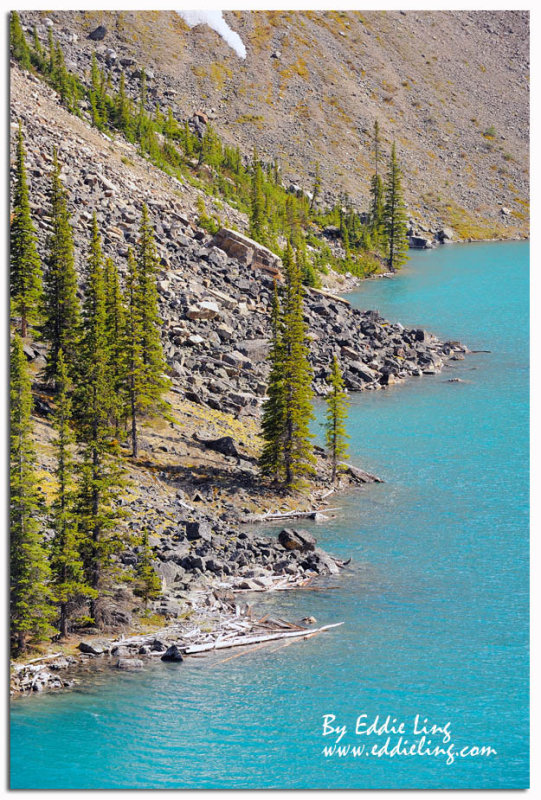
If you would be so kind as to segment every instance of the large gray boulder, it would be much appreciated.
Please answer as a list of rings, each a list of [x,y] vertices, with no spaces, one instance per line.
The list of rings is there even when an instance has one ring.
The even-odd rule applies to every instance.
[[[222,227],[210,242],[210,247],[217,247],[242,263],[251,266],[255,269],[260,269],[273,277],[281,278],[281,271],[282,263],[280,258],[272,251],[246,236],[238,232]]]
[[[314,551],[317,541],[313,535],[307,531],[303,530],[283,529],[278,536],[279,543],[287,550],[298,550],[303,552],[308,551]]]

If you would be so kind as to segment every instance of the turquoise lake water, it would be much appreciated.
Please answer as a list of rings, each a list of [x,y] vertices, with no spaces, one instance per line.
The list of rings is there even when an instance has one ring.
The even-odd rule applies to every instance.
[[[11,784],[13,788],[469,788],[474,789],[525,788],[528,784],[528,243],[456,245],[414,254],[409,264],[396,279],[367,282],[351,297],[359,307],[377,309],[391,320],[422,327],[490,353],[471,355],[440,375],[414,379],[385,391],[353,396],[349,424],[352,460],[387,481],[337,499],[337,519],[311,525],[322,546],[353,563],[323,591],[282,592],[266,599],[259,606],[293,620],[311,614],[322,624],[342,620],[345,625],[319,637],[279,649],[279,645],[215,665],[224,655],[178,666],[158,664],[141,674],[100,675],[74,692],[21,699],[13,703],[11,735]],[[448,765],[444,756],[323,756],[323,747],[334,742],[321,734],[324,713],[348,728],[339,745],[384,745],[386,735],[355,735],[355,721],[361,714],[404,722],[409,744],[420,737],[410,734],[414,717],[442,727],[449,722],[454,746],[490,746],[497,754],[461,757]],[[443,748],[441,733],[426,737]],[[448,383],[449,377],[460,377],[464,383]],[[400,738],[391,734],[391,748]]]

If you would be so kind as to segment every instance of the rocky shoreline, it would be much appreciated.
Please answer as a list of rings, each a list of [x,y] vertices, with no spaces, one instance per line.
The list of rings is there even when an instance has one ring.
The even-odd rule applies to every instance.
[[[340,570],[342,565],[315,545],[306,532],[286,529],[282,541],[239,528],[239,523],[273,512],[284,515],[294,511],[324,515],[329,509],[329,468],[324,451],[316,447],[317,469],[310,495],[291,498],[262,483],[257,474],[258,428],[268,372],[269,312],[274,282],[281,280],[281,259],[234,229],[235,213],[226,209],[228,224],[214,237],[198,226],[195,205],[196,191],[152,167],[127,143],[114,142],[60,107],[52,90],[14,68],[12,78],[12,120],[22,119],[27,150],[27,169],[41,257],[46,254],[46,239],[50,231],[49,192],[53,147],[57,148],[74,227],[77,265],[82,289],[90,220],[94,209],[104,238],[104,252],[115,259],[124,275],[128,248],[136,242],[142,201],[147,202],[155,230],[161,270],[158,281],[164,347],[171,374],[170,408],[174,420],[141,430],[141,458],[128,462],[133,484],[119,500],[127,513],[127,528],[135,538],[148,527],[157,571],[162,581],[162,596],[151,609],[165,621],[182,627],[183,615],[193,607],[195,591],[210,600],[217,592],[250,593],[294,587]],[[361,311],[328,289],[307,289],[304,314],[309,332],[314,394],[326,394],[328,370],[334,355],[339,355],[348,391],[380,391],[409,378],[435,374],[454,361],[462,360],[469,349],[458,342],[443,342],[429,332],[385,320],[376,310]],[[46,388],[38,382],[46,350],[40,341],[27,341],[24,348],[36,381],[36,433],[43,473],[51,473],[51,407]],[[15,691],[64,686],[64,674],[95,657],[104,660],[104,654],[66,654],[53,666],[15,666]],[[134,629],[134,597],[128,587],[117,587],[104,627],[113,634]],[[342,476],[342,488],[354,487],[377,479],[349,465]],[[118,559],[125,571],[136,568],[141,548],[128,544]]]
[[[313,629],[316,619],[308,618],[294,623],[267,617],[260,619],[253,618],[251,604],[242,601],[242,596],[258,592],[286,591],[307,586],[319,576],[338,574],[348,563],[335,558],[316,546],[316,539],[309,531],[284,528],[276,539],[240,532],[236,549],[238,558],[230,561],[229,574],[246,563],[245,552],[261,566],[243,574],[232,575],[228,580],[215,581],[212,586],[194,588],[183,596],[183,613],[167,625],[152,631],[129,636],[117,634],[111,637],[97,630],[81,639],[74,650],[74,636],[70,637],[71,653],[58,652],[32,659],[26,663],[12,663],[10,690],[12,696],[55,690],[71,689],[79,684],[81,676],[97,669],[140,670],[158,657],[165,661],[181,663],[187,657],[230,647],[245,647],[294,636],[300,638],[317,634],[321,629]],[[204,570],[202,555],[181,554],[177,549],[163,565],[171,564],[173,575],[178,564]],[[190,536],[202,538],[205,531],[196,523],[191,523]],[[208,536],[209,547],[195,550],[201,554],[211,552],[210,543],[218,549],[217,540]],[[206,569],[217,568],[216,559],[206,559]],[[167,565],[162,573],[168,573]]]

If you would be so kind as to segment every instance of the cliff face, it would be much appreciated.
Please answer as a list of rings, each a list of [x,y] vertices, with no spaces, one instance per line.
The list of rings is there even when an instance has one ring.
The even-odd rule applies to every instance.
[[[394,138],[403,167],[411,216],[429,230],[451,224],[463,236],[524,235],[528,232],[529,15],[519,11],[300,12],[223,12],[231,28],[239,33],[248,53],[243,61],[219,35],[204,24],[191,29],[173,12],[88,12],[23,12],[23,22],[29,25],[49,17],[70,61],[80,72],[88,69],[91,51],[103,57],[111,47],[119,58],[133,58],[135,65],[126,69],[127,77],[138,65],[150,68],[153,73],[151,94],[183,117],[200,108],[208,112],[221,136],[249,154],[255,145],[265,159],[279,158],[285,179],[311,189],[315,164],[319,161],[325,190],[332,196],[346,190],[360,207],[365,209],[372,170],[371,134],[375,120],[379,120],[386,153]],[[94,42],[85,37],[101,23],[108,29],[103,40]],[[79,41],[69,43],[73,33]]]

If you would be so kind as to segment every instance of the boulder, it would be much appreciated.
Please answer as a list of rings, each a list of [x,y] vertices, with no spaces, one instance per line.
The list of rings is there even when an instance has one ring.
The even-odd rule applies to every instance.
[[[187,317],[192,320],[206,320],[213,319],[218,316],[219,316],[220,312],[218,305],[216,303],[209,301],[202,301],[189,308],[187,313]]]
[[[437,232],[437,238],[442,244],[449,241],[453,241],[455,237],[455,233],[451,227],[446,227]]]
[[[279,543],[287,550],[298,550],[302,552],[311,551],[315,551],[316,540],[314,536],[307,531],[303,530],[283,529],[278,536]]]
[[[432,242],[428,238],[417,235],[413,235],[409,237],[409,247],[415,249],[428,249],[432,248]]]
[[[100,25],[94,30],[89,34],[87,38],[93,41],[102,41],[105,37],[107,33],[107,29],[104,25]]]
[[[213,450],[223,455],[239,458],[240,456],[235,443],[231,436],[226,436],[211,440],[206,440],[202,442],[207,449]]]
[[[238,232],[222,227],[210,242],[210,246],[216,247],[224,251],[231,257],[247,265],[251,265],[255,269],[260,269],[273,277],[281,279],[281,259],[272,251],[246,236]]]
[[[330,574],[339,574],[340,570],[334,559],[322,550],[316,547],[315,554],[317,557],[319,563],[320,571],[324,572],[328,572]]]
[[[179,663],[184,660],[180,650],[176,645],[171,645],[167,650],[161,657],[161,660],[165,662],[172,662]]]
[[[376,371],[368,367],[363,362],[357,361],[352,361],[347,364],[348,369],[353,372],[362,380],[366,382],[372,382],[376,380],[378,375]]]
[[[186,536],[189,541],[194,541],[199,539],[210,540],[212,533],[211,529],[208,523],[196,521],[189,521],[185,523]],[[184,559],[181,563],[184,564]]]
[[[354,480],[360,483],[383,483],[382,479],[359,468],[344,463],[339,465],[346,474],[350,475]]]
[[[83,653],[93,655],[100,655],[104,653],[104,649],[102,645],[97,642],[85,642],[83,641],[79,643],[78,648],[82,654]]]

